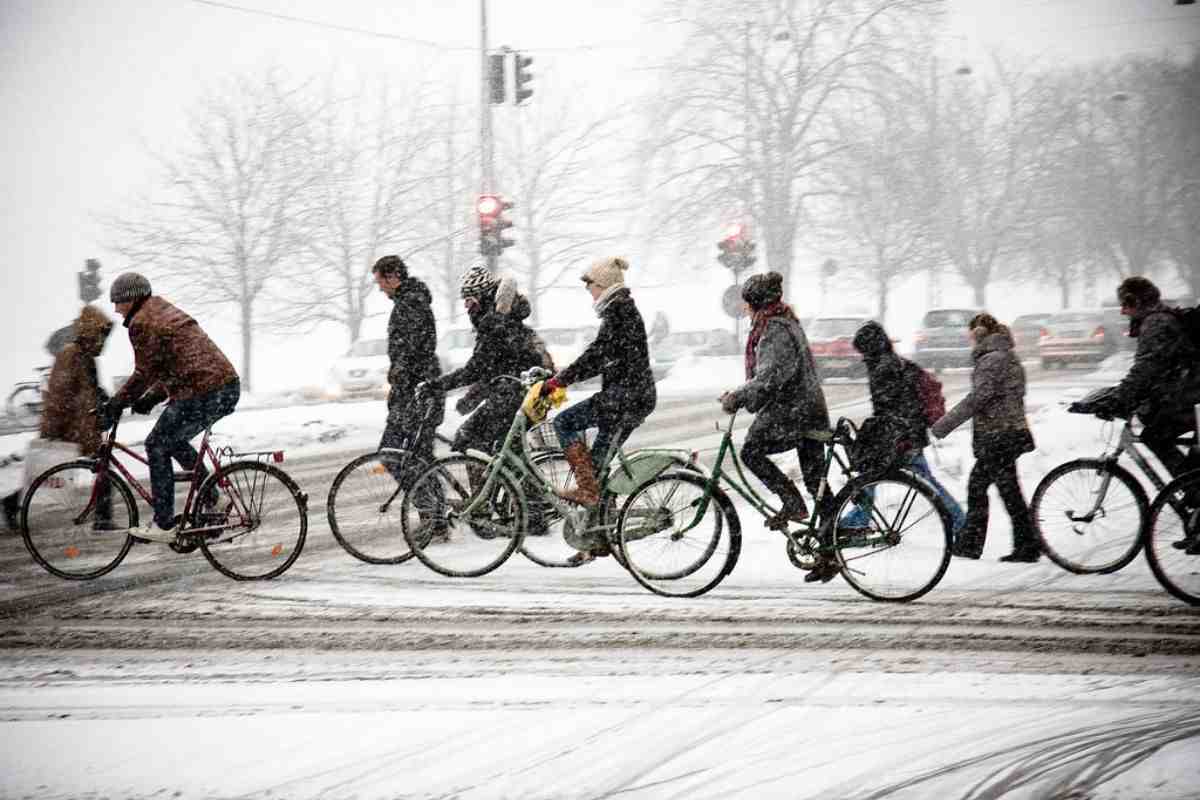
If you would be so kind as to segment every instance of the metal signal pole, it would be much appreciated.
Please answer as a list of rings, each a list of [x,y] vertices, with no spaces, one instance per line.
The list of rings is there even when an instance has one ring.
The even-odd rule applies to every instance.
[[[487,21],[487,0],[480,0],[481,40],[480,81],[481,125],[480,129],[482,170],[481,179],[481,194],[492,194],[494,187],[494,169],[493,165],[494,153],[489,77],[489,59]]]

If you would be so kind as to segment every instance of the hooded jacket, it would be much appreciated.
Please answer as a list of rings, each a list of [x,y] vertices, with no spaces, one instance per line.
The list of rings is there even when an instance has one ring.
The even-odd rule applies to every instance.
[[[40,435],[44,438],[79,443],[82,455],[93,456],[100,445],[100,435],[93,410],[108,398],[99,385],[96,362],[113,328],[113,322],[99,309],[89,305],[83,308],[74,326],[74,338],[59,351],[50,374],[43,407]]]
[[[1013,342],[1008,334],[997,332],[984,337],[973,349],[972,391],[931,427],[930,431],[939,438],[943,438],[966,421],[973,420],[973,449],[977,457],[987,446],[989,437],[997,434],[1014,433],[1028,435],[1031,449],[1032,441],[1026,418],[1024,402],[1026,379],[1022,364],[1013,351]]]
[[[920,367],[896,354],[884,328],[876,321],[868,321],[857,331],[852,344],[862,355],[867,369],[869,388],[874,415],[892,418],[900,427],[913,448],[921,449],[929,444],[927,426],[917,384]]]

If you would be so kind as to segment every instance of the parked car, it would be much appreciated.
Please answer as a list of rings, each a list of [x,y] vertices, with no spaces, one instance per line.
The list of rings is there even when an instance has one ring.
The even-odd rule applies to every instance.
[[[354,343],[344,356],[338,359],[331,368],[331,390],[343,399],[350,399],[386,394],[388,387],[387,379],[390,363],[388,356],[386,339],[365,339]]]
[[[1062,311],[1053,315],[1044,325],[1045,332],[1040,339],[1038,347],[1041,364],[1044,369],[1076,363],[1098,363],[1117,352],[1123,335],[1103,309]]]
[[[804,329],[821,378],[836,377],[853,377],[865,375],[866,369],[860,355],[854,348],[852,344],[853,337],[862,325],[871,319],[866,316],[825,316],[816,318]]]
[[[913,360],[917,363],[936,372],[944,368],[972,366],[972,346],[967,325],[979,311],[968,308],[938,308],[928,310],[923,317],[921,329],[916,333]]]
[[[1046,322],[1052,315],[1048,313],[1037,313],[1018,316],[1012,322],[1010,327],[1014,340],[1016,352],[1021,359],[1038,358],[1038,345]]]

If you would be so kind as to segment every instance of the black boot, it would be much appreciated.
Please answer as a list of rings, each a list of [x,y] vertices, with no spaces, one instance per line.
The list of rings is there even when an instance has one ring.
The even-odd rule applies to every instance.
[[[1013,552],[998,559],[1006,563],[1033,563],[1039,560],[1041,554],[1039,541],[1033,531],[1032,522],[1027,512],[1018,516],[1013,525]]]
[[[796,488],[790,484],[786,486],[780,486],[777,492],[782,500],[782,506],[779,512],[766,520],[766,526],[773,530],[784,530],[790,522],[801,522],[807,520],[809,513],[804,498]]]
[[[4,517],[8,530],[14,532],[19,531],[19,504],[20,494],[19,491],[5,496],[2,501]]]
[[[969,526],[965,526],[960,532],[958,537],[955,541],[951,551],[953,556],[975,560],[981,557],[984,545],[984,538]]]

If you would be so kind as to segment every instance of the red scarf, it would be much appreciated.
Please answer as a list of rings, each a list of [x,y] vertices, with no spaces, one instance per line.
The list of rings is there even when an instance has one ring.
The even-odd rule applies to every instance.
[[[756,348],[766,328],[770,318],[777,316],[785,316],[794,321],[798,320],[789,306],[781,301],[776,301],[754,312],[752,318],[752,327],[747,339],[745,355],[746,380],[752,380],[756,365]]]

